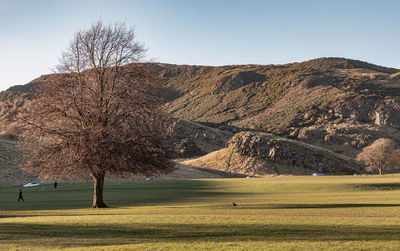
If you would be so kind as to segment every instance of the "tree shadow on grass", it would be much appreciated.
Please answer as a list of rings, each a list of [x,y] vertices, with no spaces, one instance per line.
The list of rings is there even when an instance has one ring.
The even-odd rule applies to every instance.
[[[239,209],[322,209],[327,208],[325,209],[346,208],[364,208],[374,207],[378,208],[385,207],[400,207],[400,204],[387,204],[365,203],[352,203],[318,204],[290,204],[292,203],[284,204],[271,204],[265,203],[267,204],[240,204],[240,206],[236,208]]]
[[[204,180],[155,180],[151,181],[135,181],[109,182],[105,184],[104,193],[104,201],[111,207],[163,205],[192,202],[203,199],[210,201],[217,198],[223,198],[233,196],[246,196],[246,193],[240,193],[224,192],[215,188],[215,182]],[[89,183],[60,183],[56,191],[49,185],[24,189],[25,203],[16,203],[15,189],[11,189],[3,190],[0,194],[0,211],[48,210],[90,208],[92,199],[93,184]]]
[[[311,209],[336,208],[355,208],[374,207],[399,207],[400,205],[400,204],[382,204],[366,203],[362,203],[358,204],[352,203],[344,204],[346,203],[342,203],[340,204],[284,204],[273,206],[270,208],[281,209],[306,209],[310,208]]]
[[[174,242],[197,242],[206,241],[211,242],[244,241],[271,241],[275,242],[296,241],[368,241],[374,240],[383,241],[398,241],[400,230],[397,226],[381,226],[377,225],[365,227],[350,225],[324,225],[302,224],[213,224],[176,224],[146,223],[124,224],[73,225],[59,224],[55,225],[47,224],[30,224],[2,223],[0,230],[0,245],[27,245],[31,247],[40,246],[50,248],[59,247],[119,245],[141,243]]]
[[[400,190],[400,183],[373,183],[371,184],[353,184],[354,187],[360,190],[372,191],[377,190],[382,190],[386,191],[395,190]]]

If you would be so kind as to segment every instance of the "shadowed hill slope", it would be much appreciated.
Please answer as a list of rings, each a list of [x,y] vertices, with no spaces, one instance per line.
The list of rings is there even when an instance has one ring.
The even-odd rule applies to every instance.
[[[5,187],[17,185],[21,185],[28,182],[37,181],[33,177],[22,172],[20,169],[16,168],[17,163],[19,154],[17,146],[17,142],[14,138],[2,135],[4,136],[0,136],[0,187]]]

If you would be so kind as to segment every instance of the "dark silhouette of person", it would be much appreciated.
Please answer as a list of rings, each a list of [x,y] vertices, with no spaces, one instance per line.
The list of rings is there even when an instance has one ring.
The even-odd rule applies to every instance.
[[[24,202],[23,194],[22,189],[19,189],[19,193],[18,202],[21,200]]]
[[[54,185],[54,189],[57,189],[57,186],[58,184],[55,180]]]

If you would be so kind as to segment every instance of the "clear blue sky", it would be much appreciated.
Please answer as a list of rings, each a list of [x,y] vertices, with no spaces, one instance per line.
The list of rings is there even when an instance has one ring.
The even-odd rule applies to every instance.
[[[246,64],[278,64],[329,56],[353,58],[381,65],[400,68],[400,1],[394,0],[348,0],[344,1],[314,0],[277,0],[273,1],[263,0],[136,0],[108,0],[0,0],[0,91],[17,84],[24,84],[37,77],[51,72],[51,68],[56,65],[61,52],[72,38],[74,31],[87,27],[100,17],[105,23],[125,21],[129,26],[135,26],[139,40],[144,42],[149,51],[149,57],[165,63],[207,65]]]

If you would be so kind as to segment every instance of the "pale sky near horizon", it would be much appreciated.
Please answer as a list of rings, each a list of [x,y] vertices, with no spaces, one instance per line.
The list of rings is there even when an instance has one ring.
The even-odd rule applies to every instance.
[[[13,85],[25,84],[43,74],[51,73],[51,68],[55,66],[62,51],[72,38],[75,31],[87,27],[100,18],[106,23],[125,22],[129,26],[135,26],[138,38],[149,48],[148,57],[164,63],[202,65],[255,64],[278,64],[303,61],[319,57],[343,57],[361,60],[376,64],[400,69],[400,29],[400,1],[394,0],[338,0],[334,1],[322,0],[245,0],[130,0],[6,0],[0,0],[0,92]]]

